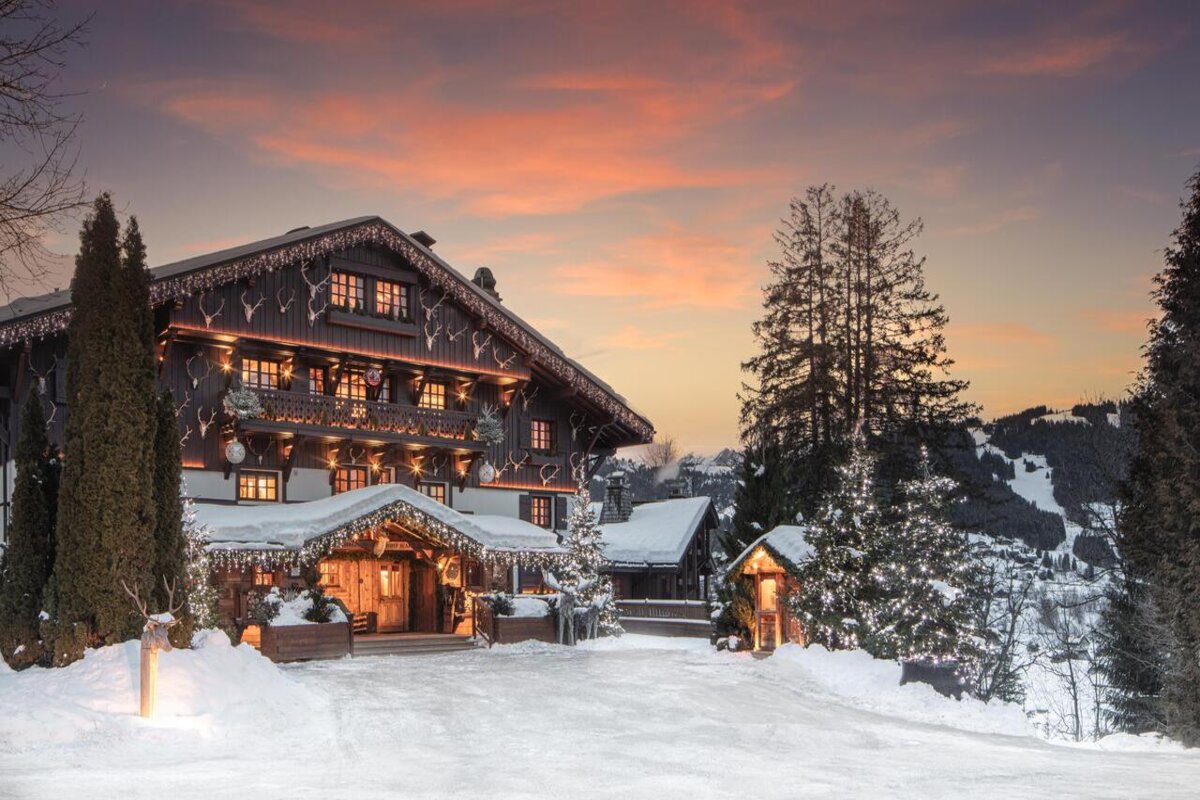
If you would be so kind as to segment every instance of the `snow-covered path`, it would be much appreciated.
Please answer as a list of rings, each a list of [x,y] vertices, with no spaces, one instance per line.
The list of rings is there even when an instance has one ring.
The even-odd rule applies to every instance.
[[[288,674],[330,698],[313,706],[311,722],[287,735],[241,727],[226,731],[164,721],[129,727],[127,735],[100,737],[22,752],[0,747],[0,793],[5,797],[129,797],[188,798],[329,796],[378,797],[572,797],[688,798],[740,796],[763,798],[826,797],[1086,797],[1091,798],[1194,797],[1200,778],[1200,757],[1192,753],[1105,752],[1047,744],[1032,738],[973,733],[891,717],[843,706],[787,666],[664,641],[649,649],[643,640],[590,649],[525,646],[442,656],[364,658],[291,667]]]

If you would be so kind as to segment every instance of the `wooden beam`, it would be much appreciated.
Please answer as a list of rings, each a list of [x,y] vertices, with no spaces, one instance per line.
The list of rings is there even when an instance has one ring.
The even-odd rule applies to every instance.
[[[284,483],[288,482],[298,455],[305,441],[305,437],[297,434],[290,439],[291,448],[283,460],[282,475]],[[280,439],[281,443],[288,440]]]
[[[337,368],[336,375],[331,376],[326,394],[331,395],[335,395],[337,389],[344,377],[349,358],[348,354],[343,353],[339,359]]]
[[[510,415],[512,409],[516,404],[519,393],[529,384],[529,380],[520,380],[510,385],[509,389],[511,393],[509,402],[505,405],[502,416],[503,421],[507,421]]]
[[[430,371],[426,370],[421,375],[419,380],[416,384],[412,396],[412,404],[419,407],[421,397],[430,379]]]

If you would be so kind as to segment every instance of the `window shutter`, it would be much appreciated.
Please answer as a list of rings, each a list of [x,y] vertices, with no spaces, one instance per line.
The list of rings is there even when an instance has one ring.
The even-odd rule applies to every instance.
[[[532,421],[531,417],[526,415],[518,417],[519,434],[518,438],[519,442],[519,447],[527,450],[531,448],[531,429]]]
[[[531,498],[529,494],[523,494],[519,496],[519,518],[524,521],[529,522],[531,521]]]
[[[555,499],[555,530],[565,530],[567,526],[567,496],[559,494]]]

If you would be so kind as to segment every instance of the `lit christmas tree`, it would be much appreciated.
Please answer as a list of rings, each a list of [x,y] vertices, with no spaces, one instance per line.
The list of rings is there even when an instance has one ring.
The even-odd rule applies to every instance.
[[[211,562],[206,548],[207,540],[204,530],[196,524],[194,501],[184,491],[184,510],[185,557],[184,580],[188,610],[192,618],[194,630],[215,628],[219,620],[217,591],[211,582]]]
[[[870,545],[870,571],[868,583],[872,588],[873,600],[866,608],[865,628],[871,632],[863,645],[877,657],[961,662],[964,666],[973,660],[974,646],[971,599],[978,573],[978,564],[971,554],[967,535],[950,524],[950,498],[957,485],[951,479],[934,474],[926,449],[922,449],[917,479],[901,484],[897,523],[879,529],[879,535]]]
[[[576,469],[577,490],[571,502],[566,543],[570,554],[567,564],[559,570],[558,579],[560,586],[569,591],[576,591],[578,608],[587,608],[595,603],[599,608],[599,630],[602,635],[619,635],[623,633],[610,577],[600,571],[605,563],[601,533],[595,514],[592,509],[586,469],[582,465]]]
[[[874,460],[867,451],[861,434],[852,440],[847,462],[837,469],[837,486],[808,525],[808,539],[814,554],[800,569],[799,589],[788,599],[806,632],[807,640],[834,649],[854,649],[869,632],[865,629],[873,591],[866,579],[868,572],[868,551],[878,539],[883,523],[874,499]]]

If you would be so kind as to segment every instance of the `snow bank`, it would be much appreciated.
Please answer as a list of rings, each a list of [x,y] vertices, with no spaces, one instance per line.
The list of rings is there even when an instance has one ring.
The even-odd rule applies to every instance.
[[[549,616],[550,610],[548,602],[540,597],[516,595],[511,598],[513,613],[506,616],[529,618],[537,618]]]
[[[805,680],[821,691],[848,705],[865,710],[915,721],[946,726],[976,732],[1018,736],[1032,736],[1035,732],[1019,706],[994,702],[989,704],[967,697],[957,701],[939,694],[929,685],[914,683],[900,686],[901,666],[896,662],[875,659],[864,651],[830,651],[816,645],[805,648],[789,642],[776,650],[765,664],[786,674],[791,679]]]
[[[197,633],[194,649],[160,652],[156,714],[150,721],[138,717],[140,644],[137,640],[87,651],[84,658],[63,669],[32,668],[21,672],[0,675],[0,750],[19,750],[98,737],[120,738],[145,725],[213,732],[239,726],[270,732],[291,730],[315,714],[325,714],[325,698],[288,677],[250,645],[232,646],[227,635],[218,630]]]

